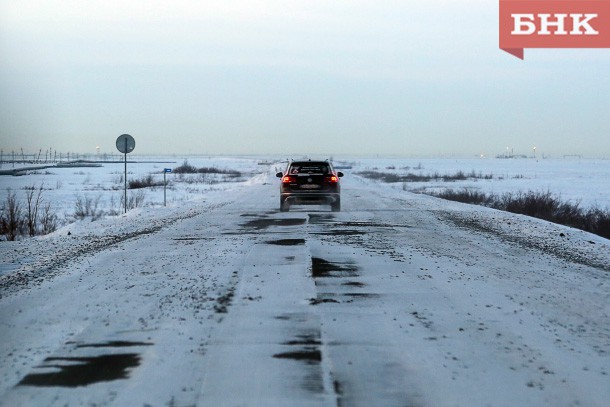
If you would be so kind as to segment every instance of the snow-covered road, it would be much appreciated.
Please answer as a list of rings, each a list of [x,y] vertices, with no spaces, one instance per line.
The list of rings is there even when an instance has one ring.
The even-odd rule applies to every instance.
[[[205,200],[171,208],[139,210],[122,217],[71,225],[46,238],[0,244],[0,405],[259,406],[315,405],[342,406],[512,406],[516,405],[607,406],[610,399],[610,246],[607,239],[529,218],[398,191],[348,174],[343,180],[342,213],[333,213],[324,207],[294,207],[289,213],[279,213],[277,180],[270,175],[229,191],[211,191]]]

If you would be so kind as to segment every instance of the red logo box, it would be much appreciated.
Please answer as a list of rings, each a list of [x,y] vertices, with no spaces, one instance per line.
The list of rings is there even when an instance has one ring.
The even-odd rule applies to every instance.
[[[524,55],[524,48],[610,48],[610,0],[500,0],[499,15],[499,45],[501,49],[523,59]]]

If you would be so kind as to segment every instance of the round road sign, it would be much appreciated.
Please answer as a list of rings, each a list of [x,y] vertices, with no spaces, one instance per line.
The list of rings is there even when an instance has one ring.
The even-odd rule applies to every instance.
[[[131,135],[127,134],[123,134],[117,138],[116,142],[116,146],[118,150],[122,153],[127,154],[131,152],[135,149],[135,141],[133,137]]]

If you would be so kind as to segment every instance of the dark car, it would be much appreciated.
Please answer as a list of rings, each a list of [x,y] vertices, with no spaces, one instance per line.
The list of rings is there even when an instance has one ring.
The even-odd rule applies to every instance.
[[[341,206],[339,178],[344,174],[340,172],[335,172],[332,165],[329,161],[293,161],[289,163],[285,173],[280,172],[275,175],[281,179],[280,192],[280,211],[288,211],[291,205],[330,205],[332,211],[340,211]]]

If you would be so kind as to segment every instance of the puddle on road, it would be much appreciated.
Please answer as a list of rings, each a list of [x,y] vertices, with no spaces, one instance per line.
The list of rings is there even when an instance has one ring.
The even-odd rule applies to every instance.
[[[358,277],[358,267],[352,264],[331,262],[317,257],[312,257],[312,276],[315,278],[338,277]]]
[[[128,378],[128,369],[136,367],[140,365],[140,354],[132,353],[123,354],[105,355],[89,357],[50,357],[45,359],[44,364],[38,368],[50,369],[49,368],[59,369],[59,371],[46,373],[33,373],[26,376],[18,383],[18,386],[61,387],[78,387],[87,386],[94,383],[111,381]]]
[[[282,219],[278,219],[258,218],[260,219],[255,219],[242,224],[240,225],[247,228],[253,228],[259,230],[265,229],[271,226],[294,226],[303,225],[306,221],[305,219],[293,218]]]
[[[317,349],[313,349],[311,350],[306,350],[287,352],[277,354],[273,355],[274,358],[285,359],[290,359],[304,361],[308,363],[317,363],[321,362],[322,358],[321,352]]]
[[[305,244],[305,239],[281,239],[277,240],[274,240],[265,242],[268,244],[284,246],[292,246],[301,245]]]
[[[79,357],[50,357],[45,359],[43,364],[36,369],[55,370],[51,372],[28,374],[16,385],[20,386],[55,387],[81,387],[100,382],[105,382],[128,378],[129,369],[134,368],[140,365],[141,357],[136,353],[127,353],[123,354],[114,354]],[[87,343],[67,342],[66,345],[75,345],[76,349],[89,348],[118,348],[144,346],[152,346],[154,343],[116,340],[97,343]]]

